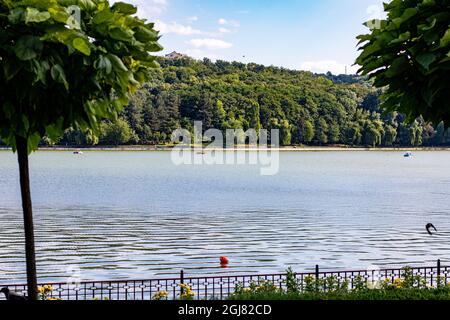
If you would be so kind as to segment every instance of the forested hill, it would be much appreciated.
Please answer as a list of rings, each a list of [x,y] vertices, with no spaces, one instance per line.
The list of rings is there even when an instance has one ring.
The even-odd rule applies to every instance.
[[[411,125],[403,124],[403,115],[395,114],[382,115],[379,105],[379,94],[366,80],[353,76],[315,75],[309,72],[297,71],[274,67],[266,67],[262,65],[220,61],[214,63],[207,59],[200,61],[187,58],[176,60],[160,58],[161,69],[152,71],[153,81],[145,85],[132,99],[130,104],[116,123],[103,123],[100,140],[93,143],[107,144],[162,144],[169,141],[173,130],[180,127],[192,129],[194,119],[203,121],[203,129],[214,128],[223,129],[232,128],[245,130],[249,128],[281,129],[282,145],[300,144],[313,145],[343,144],[355,146],[398,146],[440,145],[449,141],[442,124],[435,128],[419,119]],[[93,142],[79,132],[70,131],[59,144],[66,145],[79,145]]]

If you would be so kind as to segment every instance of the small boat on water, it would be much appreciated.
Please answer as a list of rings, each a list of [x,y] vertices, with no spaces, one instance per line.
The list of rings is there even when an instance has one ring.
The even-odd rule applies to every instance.
[[[85,154],[81,151],[74,151],[73,154],[76,155],[82,155]]]
[[[405,158],[409,158],[413,156],[412,152],[406,152],[404,155]]]

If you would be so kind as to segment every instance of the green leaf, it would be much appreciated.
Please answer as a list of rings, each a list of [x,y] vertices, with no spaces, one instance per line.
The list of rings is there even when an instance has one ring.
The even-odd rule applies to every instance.
[[[418,10],[415,8],[409,8],[405,10],[400,18],[393,19],[394,24],[398,26],[402,25],[404,23],[413,17],[418,13]]]
[[[41,54],[43,48],[43,44],[41,40],[36,36],[27,35],[19,38],[14,48],[14,51],[17,57],[21,60],[27,61],[35,58]]]
[[[435,5],[435,1],[433,0],[423,0],[422,2],[422,6],[431,6]]]
[[[42,38],[42,40],[47,41],[56,41],[64,44],[68,46],[72,46],[72,39],[74,39],[78,35],[77,31],[63,27],[51,27],[53,28],[48,28],[47,31],[46,35]]]
[[[111,7],[112,11],[121,13],[129,15],[132,15],[137,13],[137,8],[134,6],[130,4],[122,2],[117,2]]]
[[[436,56],[434,54],[430,53],[425,53],[417,56],[416,60],[418,61],[421,66],[427,70],[429,70],[430,65],[436,60]]]
[[[16,136],[22,136],[28,139],[30,151],[35,149],[44,135],[55,138],[71,127],[78,128],[97,129],[102,118],[114,118],[128,102],[130,92],[138,86],[137,80],[142,81],[148,78],[146,66],[151,57],[148,47],[157,48],[158,33],[154,31],[153,25],[133,16],[137,9],[130,5],[103,0],[3,0],[0,4],[0,45],[1,57],[0,76],[2,100],[0,108],[0,135],[3,142],[8,142],[14,149]],[[71,5],[78,5],[81,10],[81,23],[77,23],[70,12]],[[92,101],[92,108],[82,108]],[[135,38],[135,32],[139,33],[139,39]]]
[[[407,58],[403,56],[394,60],[392,64],[386,73],[386,76],[392,78],[397,76],[400,74],[409,67],[409,63]]]
[[[439,63],[445,63],[450,61],[450,51],[444,58],[439,61]]]
[[[44,84],[48,83],[47,82],[47,73],[50,69],[50,64],[45,60],[41,60],[33,59],[32,61],[33,71],[35,75],[35,78],[34,83],[40,81]]]
[[[108,58],[104,56],[100,56],[98,60],[96,62],[95,60],[94,67],[97,69],[104,69],[106,73],[106,74],[110,74],[112,70],[112,66],[111,62]]]
[[[78,5],[79,5],[81,9],[86,10],[94,10],[96,9],[96,5],[93,1],[89,0],[79,0]]]
[[[389,45],[398,43],[402,43],[411,38],[411,34],[408,30],[408,32],[402,33],[398,38],[393,40],[390,43],[389,41]]]
[[[133,38],[133,31],[127,28],[121,27],[114,27],[109,31],[109,35],[114,39],[127,42],[132,40]]]
[[[41,140],[41,137],[39,133],[34,133],[30,135],[29,134],[27,143],[28,151],[29,154],[38,148],[38,146]]]
[[[147,51],[155,52],[162,51],[164,49],[159,43],[155,42],[149,42],[151,43],[147,43],[145,48],[146,48]]]
[[[9,15],[8,16],[9,21],[14,24],[16,24],[23,20],[24,20],[25,12],[26,11],[22,8],[15,8],[11,10]]]
[[[428,31],[434,28],[436,24],[437,20],[435,17],[429,25],[423,24],[425,25],[419,25],[419,30],[424,31]]]
[[[28,7],[26,10],[25,19],[25,21],[27,24],[32,22],[37,23],[43,22],[51,18],[51,16],[49,12],[41,12],[38,10],[37,9]]]
[[[128,71],[128,69],[124,64],[120,58],[115,55],[111,54],[110,53],[107,57],[111,62],[114,68],[119,70],[122,71]]]
[[[91,52],[90,45],[88,41],[82,38],[75,38],[72,43],[72,44],[74,48],[87,56],[90,56]]]
[[[64,120],[63,118],[59,118],[59,119],[55,121],[55,123],[50,125],[45,128],[46,134],[46,136],[52,140],[56,141],[62,134],[63,133],[63,129]]]
[[[63,23],[67,23],[68,20],[70,16],[66,10],[62,8],[58,7],[56,8],[49,8],[48,12],[50,13],[52,19],[58,22]]]
[[[108,9],[104,9],[106,10],[101,11],[94,16],[93,20],[92,20],[94,24],[99,25],[103,24],[109,21],[113,21],[114,19],[114,14],[110,11]]]
[[[138,41],[142,42],[157,41],[158,39],[158,33],[155,31],[154,30],[143,27],[139,27],[135,32],[135,37]]]
[[[69,85],[66,79],[66,76],[64,70],[58,63],[51,68],[51,75],[53,80],[57,82],[62,83],[65,87],[67,91],[69,89]]]
[[[441,39],[440,42],[440,47],[442,48],[448,46],[450,43],[450,30],[449,28]]]

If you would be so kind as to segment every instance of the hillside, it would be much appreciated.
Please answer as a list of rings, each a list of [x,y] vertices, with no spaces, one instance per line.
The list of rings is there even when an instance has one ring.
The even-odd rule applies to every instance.
[[[68,132],[59,144],[66,145],[80,145],[92,143],[107,144],[162,144],[170,141],[171,132],[180,126],[192,130],[194,120],[202,121],[204,130],[211,128],[224,129],[231,128],[280,129],[282,145],[300,144],[315,145],[343,144],[354,146],[412,146],[445,144],[449,140],[442,124],[436,129],[419,119],[411,125],[404,124],[402,114],[382,114],[379,105],[379,92],[372,88],[368,82],[361,78],[354,76],[315,75],[309,72],[297,71],[274,67],[266,67],[262,65],[220,61],[214,63],[207,59],[199,61],[188,58],[173,60],[160,58],[161,69],[152,71],[153,81],[145,85],[133,97],[117,123],[104,123],[99,141],[93,141],[81,133],[74,131]]]

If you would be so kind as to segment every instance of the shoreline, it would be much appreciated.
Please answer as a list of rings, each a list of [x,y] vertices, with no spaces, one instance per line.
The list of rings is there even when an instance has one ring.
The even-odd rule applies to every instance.
[[[297,146],[287,146],[289,147],[267,148],[258,148],[254,147],[250,148],[243,147],[227,148],[210,148],[206,147],[200,148],[194,147],[186,148],[185,150],[212,152],[213,151],[230,152],[245,151],[250,152],[267,151],[290,152],[364,152],[399,152],[416,151],[423,152],[450,151],[450,147],[379,147],[377,148],[361,147],[329,146],[319,147]],[[70,147],[57,146],[53,147],[46,147],[38,148],[37,151],[46,152],[72,152],[76,151],[89,152],[161,152],[168,152],[173,150],[173,147],[161,146],[138,146],[100,147]],[[0,151],[10,151],[13,149],[6,147],[0,147]]]

